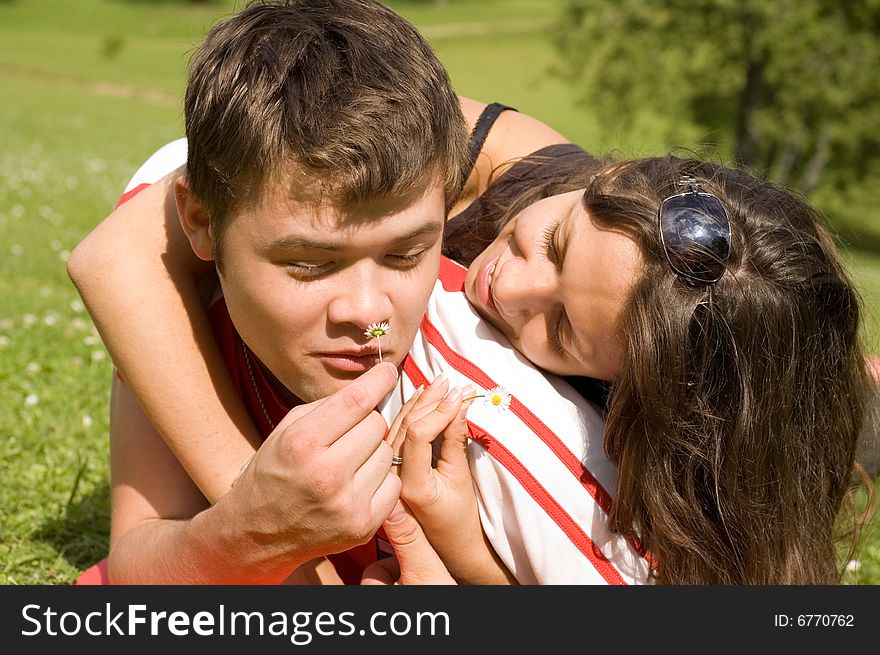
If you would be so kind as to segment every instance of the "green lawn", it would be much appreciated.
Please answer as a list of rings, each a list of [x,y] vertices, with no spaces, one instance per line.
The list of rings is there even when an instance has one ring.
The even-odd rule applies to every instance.
[[[65,258],[86,232],[110,211],[122,188],[139,163],[158,146],[182,134],[180,100],[188,55],[215,18],[240,3],[227,2],[190,4],[144,0],[16,0],[0,3],[0,216],[0,476],[0,584],[65,584],[106,552],[109,523],[107,421],[111,363],[66,274]],[[612,149],[627,154],[659,153],[664,147],[649,130],[628,136],[602,129],[586,111],[576,108],[572,92],[546,72],[554,57],[546,29],[556,2],[537,0],[450,0],[444,8],[425,3],[390,3],[424,29],[447,66],[460,93],[481,99],[503,101],[540,118],[597,153]],[[880,293],[880,254],[864,250],[851,250],[852,268],[866,299],[869,341],[878,352],[880,327],[874,313]],[[854,582],[880,584],[880,534],[875,520]]]

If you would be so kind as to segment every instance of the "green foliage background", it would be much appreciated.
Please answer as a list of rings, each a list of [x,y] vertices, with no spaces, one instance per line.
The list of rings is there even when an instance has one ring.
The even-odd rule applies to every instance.
[[[829,0],[676,0],[568,0],[554,40],[562,56],[558,68],[576,91],[580,102],[588,106],[605,125],[617,125],[629,132],[647,131],[642,123],[653,123],[665,146],[692,144],[727,161],[746,163],[757,173],[810,194],[839,223],[877,239],[876,208],[880,195],[874,183],[880,173],[880,89],[875,72],[880,65],[880,1],[840,2]]]
[[[187,60],[207,27],[243,3],[230,1],[190,2],[167,0],[14,0],[0,2],[0,224],[0,480],[0,584],[66,584],[106,553],[109,524],[107,431],[109,387],[113,367],[66,274],[65,261],[70,251],[111,209],[134,169],[156,148],[182,134],[181,98]],[[594,152],[639,155],[667,152],[671,146],[698,147],[705,128],[646,109],[625,124],[601,111],[596,100],[585,105],[580,87],[550,72],[564,68],[552,36],[559,33],[563,0],[448,0],[444,2],[389,2],[422,29],[450,70],[458,92],[481,100],[501,100],[541,119]],[[880,292],[880,259],[869,236],[880,233],[875,191],[855,188],[846,195],[827,193],[840,232],[869,313],[868,340],[876,347],[878,330],[873,314]],[[880,584],[880,536],[875,520],[859,558],[860,570],[849,582]]]

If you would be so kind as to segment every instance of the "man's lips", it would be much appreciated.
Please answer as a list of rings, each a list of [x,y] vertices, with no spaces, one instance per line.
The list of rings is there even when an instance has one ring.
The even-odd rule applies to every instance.
[[[322,361],[324,365],[337,370],[346,372],[363,373],[379,363],[379,359],[378,352],[369,352],[365,354],[353,354],[349,351],[341,352],[330,352],[318,353],[318,358]],[[383,359],[388,359],[385,352],[383,352]]]
[[[352,357],[352,358],[378,356],[378,348],[375,346],[364,346],[364,347],[336,350],[321,351],[317,353],[322,356],[329,356]]]
[[[362,347],[356,347],[337,350],[319,351],[313,354],[322,361],[325,366],[341,371],[362,373],[379,363],[378,348],[373,343]],[[382,352],[383,361],[392,355],[391,351],[386,351],[383,347]]]

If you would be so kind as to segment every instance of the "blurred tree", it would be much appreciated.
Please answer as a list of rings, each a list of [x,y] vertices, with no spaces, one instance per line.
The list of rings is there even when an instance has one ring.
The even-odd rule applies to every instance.
[[[652,111],[675,124],[690,123],[703,135],[714,133],[731,142],[735,161],[779,182],[812,193],[829,170],[842,183],[868,175],[880,155],[880,37],[880,0],[636,0],[567,0],[555,41],[562,56],[561,75],[581,89],[580,100],[593,107],[601,121],[626,130],[642,111]]]

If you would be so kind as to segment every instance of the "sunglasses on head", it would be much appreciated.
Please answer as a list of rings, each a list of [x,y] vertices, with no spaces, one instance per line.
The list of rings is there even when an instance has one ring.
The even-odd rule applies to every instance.
[[[731,228],[728,214],[720,200],[715,195],[700,191],[698,181],[690,176],[684,176],[679,185],[687,187],[687,191],[667,197],[661,202],[658,214],[660,237],[666,257],[673,271],[691,283],[708,284],[717,282],[723,275],[731,250]]]

